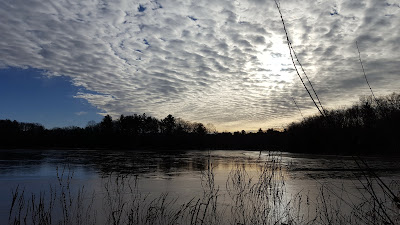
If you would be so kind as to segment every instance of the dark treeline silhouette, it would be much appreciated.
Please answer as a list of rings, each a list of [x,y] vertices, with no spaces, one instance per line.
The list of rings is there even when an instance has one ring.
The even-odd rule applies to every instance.
[[[325,116],[317,115],[305,118],[303,121],[290,124],[287,128],[287,146],[289,151],[317,152],[334,153],[398,153],[399,147],[400,134],[399,130],[400,126],[400,94],[393,93],[389,95],[376,98],[372,96],[368,96],[360,98],[359,102],[350,107],[342,109],[325,110]]]
[[[121,115],[119,119],[113,120],[111,116],[106,115],[99,124],[91,120],[85,128],[76,127],[74,126],[61,128],[45,129],[41,124],[28,123],[6,120],[0,120],[0,134],[3,140],[0,144],[0,148],[82,148],[105,149],[170,149],[174,150],[183,149],[261,149],[279,147],[283,142],[283,137],[280,132],[270,129],[264,132],[260,129],[257,133],[236,132],[232,133],[229,132],[217,133],[212,126],[207,127],[201,123],[193,123],[169,115],[163,119],[159,120],[146,114],[140,115],[135,114],[128,116]]]
[[[359,102],[348,108],[324,110],[323,115],[316,115],[304,118],[301,122],[292,123],[283,131],[278,131],[271,129],[264,131],[260,129],[256,133],[242,131],[217,133],[212,126],[206,126],[201,123],[195,123],[176,118],[170,115],[160,120],[145,114],[141,115],[136,114],[128,116],[121,115],[118,119],[113,120],[111,116],[107,115],[98,123],[92,121],[84,128],[74,126],[61,128],[45,129],[42,125],[34,123],[25,123],[7,120],[0,120],[0,148],[67,148],[110,149],[152,149],[156,150],[215,149],[246,149],[281,150],[293,152],[361,154],[380,153],[397,153],[400,146],[399,142],[400,112],[400,94],[394,94],[376,98],[369,96],[361,98]]]

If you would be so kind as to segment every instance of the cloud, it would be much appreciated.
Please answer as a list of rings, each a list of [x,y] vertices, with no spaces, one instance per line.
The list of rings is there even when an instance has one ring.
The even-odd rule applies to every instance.
[[[88,112],[82,111],[74,113],[78,116],[86,115]]]
[[[253,129],[279,126],[300,117],[291,99],[296,96],[299,105],[305,112],[316,113],[291,64],[279,15],[273,1],[214,1],[210,0],[190,1],[135,1],[121,0],[109,2],[99,1],[55,1],[49,2],[16,0],[0,2],[0,40],[0,68],[13,67],[30,67],[43,70],[52,76],[63,75],[72,78],[74,85],[83,87],[88,92],[78,92],[75,97],[86,99],[105,114],[117,115],[121,114],[144,113],[161,118],[169,114],[189,120],[215,124],[218,129]],[[304,68],[312,81],[323,103],[332,107],[353,102],[361,95],[368,94],[362,79],[355,41],[358,41],[363,61],[373,88],[378,94],[397,91],[399,86],[400,45],[398,32],[394,32],[400,25],[398,4],[388,1],[312,1],[300,2],[291,0],[280,3],[290,37]]]

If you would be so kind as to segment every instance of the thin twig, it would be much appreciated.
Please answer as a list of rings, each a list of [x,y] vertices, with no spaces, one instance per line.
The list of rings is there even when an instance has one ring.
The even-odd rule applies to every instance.
[[[289,50],[291,59],[296,72],[301,81],[303,85],[310,97],[316,107],[322,116],[325,117],[325,115],[321,110],[317,104],[314,99],[304,82],[297,68],[292,52],[291,44],[286,27],[285,23],[284,22],[283,16],[281,12],[280,7],[277,1],[278,0],[274,0],[277,8],[279,12],[285,33]]]
[[[356,46],[358,51],[359,59],[362,69],[366,82],[369,88],[376,103],[378,103],[378,102],[369,83],[364,69],[360,53],[357,41],[356,42]]]
[[[306,78],[312,89],[318,101],[319,105],[320,105],[323,112],[326,113],[325,109],[324,109],[320,100],[317,93],[314,88],[314,87],[311,82],[302,65],[298,58],[296,53],[292,45],[293,44],[290,44],[291,50],[292,50],[295,57]]]
[[[294,103],[299,111],[303,119],[305,119],[301,111],[294,98],[292,96],[292,99]]]

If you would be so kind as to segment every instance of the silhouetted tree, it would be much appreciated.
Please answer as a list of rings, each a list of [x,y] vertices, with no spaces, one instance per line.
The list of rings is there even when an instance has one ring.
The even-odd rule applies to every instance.
[[[215,126],[213,125],[215,124],[209,123],[206,125],[206,127],[208,134],[216,134],[217,132],[217,130]]]
[[[207,134],[207,130],[203,124],[201,123],[196,123],[194,127],[193,133],[197,134],[198,135],[202,135],[202,136],[206,134]]]
[[[161,130],[161,132],[165,134],[169,134],[169,135],[174,133],[176,126],[175,118],[170,114],[168,116],[161,120],[160,124]]]
[[[176,126],[175,131],[175,133],[180,134],[187,134],[192,132],[194,128],[193,124],[184,120],[180,118],[177,118],[175,121]]]
[[[113,124],[112,117],[110,115],[106,115],[102,120],[100,124],[101,131],[105,134],[109,135],[110,134],[113,132]]]
[[[159,129],[159,122],[156,118],[150,117],[146,117],[144,120],[144,133],[149,134],[156,134],[160,132]]]

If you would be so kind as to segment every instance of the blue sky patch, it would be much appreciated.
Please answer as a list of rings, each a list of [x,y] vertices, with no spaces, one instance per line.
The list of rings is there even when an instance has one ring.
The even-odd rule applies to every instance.
[[[187,17],[194,21],[197,21],[198,19],[192,16],[189,16]]]
[[[144,6],[140,4],[138,8],[139,13],[140,12],[144,12],[146,10],[146,6],[145,8]]]
[[[79,87],[73,86],[69,78],[62,76],[49,78],[43,75],[44,70],[30,69],[9,68],[7,69],[0,69],[0,119],[5,119],[16,120],[20,122],[33,122],[42,124],[47,128],[70,126],[78,126],[85,127],[88,121],[93,120],[97,122],[101,121],[102,116],[97,114],[101,111],[90,104],[85,100],[80,98],[74,98],[78,91],[89,93],[90,92]]]

